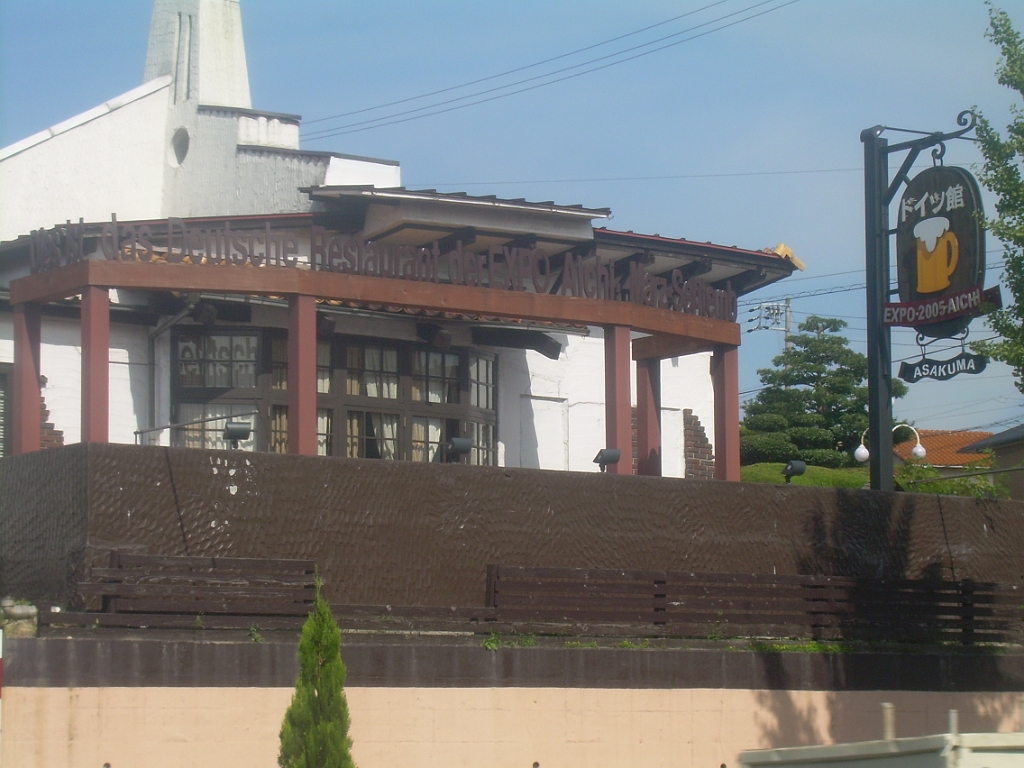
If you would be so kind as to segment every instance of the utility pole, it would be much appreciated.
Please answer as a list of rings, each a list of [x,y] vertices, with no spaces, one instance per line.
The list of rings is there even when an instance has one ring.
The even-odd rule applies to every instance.
[[[792,331],[792,319],[791,298],[786,296],[785,301],[785,319],[784,342],[784,349],[789,351],[792,347],[792,342],[790,338]]]

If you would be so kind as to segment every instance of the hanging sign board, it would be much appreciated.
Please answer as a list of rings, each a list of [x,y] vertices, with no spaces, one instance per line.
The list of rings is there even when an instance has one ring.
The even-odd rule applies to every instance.
[[[912,362],[902,362],[899,371],[899,378],[909,383],[915,383],[925,378],[946,381],[961,373],[979,374],[986,369],[988,359],[984,356],[964,352],[949,360],[942,361],[925,358]]]
[[[968,326],[972,317],[983,314],[993,297],[984,295],[985,253],[980,190],[974,177],[964,169],[957,167],[937,166],[924,171],[909,182],[900,201],[896,233],[897,269],[900,302],[885,305],[884,325],[908,325],[924,336],[935,338],[950,338]]]

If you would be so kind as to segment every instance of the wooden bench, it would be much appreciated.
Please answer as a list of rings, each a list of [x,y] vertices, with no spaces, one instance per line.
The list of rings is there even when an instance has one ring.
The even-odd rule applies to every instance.
[[[40,611],[40,624],[82,624],[91,626],[169,628],[248,628],[255,625],[263,629],[282,629],[300,627],[311,610],[315,596],[315,562],[308,560],[206,557],[155,556],[113,551],[108,568],[92,568],[90,581],[77,584],[80,593],[88,602],[101,603],[101,611],[69,612]]]
[[[700,637],[749,637],[908,642],[1021,642],[1024,590],[1020,587],[968,581],[911,580],[872,580],[822,576],[793,576],[594,569],[544,568],[492,565],[488,566],[487,604],[494,609],[495,622],[523,632],[607,635],[624,635],[631,629],[640,635]]]
[[[113,551],[107,568],[92,568],[89,581],[77,584],[80,595],[99,609],[73,612],[42,610],[38,619],[43,626],[66,625],[119,628],[292,630],[300,628],[312,609],[315,593],[315,562],[305,560],[187,557],[143,555]],[[427,631],[490,631],[490,625],[481,629],[483,622],[493,621],[493,610],[486,608],[435,607],[333,604],[331,610],[342,628],[370,631],[422,632]]]

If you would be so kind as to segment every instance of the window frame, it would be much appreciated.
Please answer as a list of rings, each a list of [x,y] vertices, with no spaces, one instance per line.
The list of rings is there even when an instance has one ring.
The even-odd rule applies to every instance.
[[[492,466],[497,464],[498,430],[498,356],[472,347],[453,347],[443,350],[418,342],[334,333],[331,337],[330,393],[316,392],[318,417],[324,410],[330,412],[331,434],[318,437],[318,446],[322,440],[333,447],[335,457],[346,457],[348,449],[348,425],[350,412],[397,414],[399,418],[395,460],[413,460],[413,418],[441,419],[443,424],[442,443],[454,435],[447,434],[451,422],[458,421],[459,436],[469,436],[471,422],[490,425],[494,443],[490,449]],[[280,360],[275,369],[274,344],[287,340],[287,328],[229,325],[210,327],[182,324],[172,329],[170,348],[171,358],[171,421],[178,424],[182,405],[249,405],[257,411],[254,450],[266,452],[272,449],[275,409],[288,406],[288,388],[274,386],[275,370],[280,375]],[[205,337],[230,334],[256,336],[256,382],[254,387],[189,387],[182,385],[178,344],[182,337],[199,335]],[[348,357],[350,348],[364,349],[368,347],[397,350],[397,398],[390,398],[348,394]],[[458,403],[426,402],[413,399],[413,357],[420,352],[449,354],[458,356]],[[471,405],[470,359],[474,357],[490,361],[492,409]],[[181,445],[180,430],[172,430],[172,445]]]

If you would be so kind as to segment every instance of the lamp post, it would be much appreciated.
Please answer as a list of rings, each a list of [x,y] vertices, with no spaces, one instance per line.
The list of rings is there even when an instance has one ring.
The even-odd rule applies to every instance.
[[[912,426],[908,424],[901,423],[896,425],[892,428],[892,434],[899,428],[904,427],[911,430],[915,434],[916,444],[910,453],[916,458],[921,459],[926,458],[927,452],[921,442],[920,436],[917,430]],[[870,427],[862,432],[860,444],[854,452],[854,457],[858,462],[863,463],[867,462],[871,456],[870,452],[865,443],[865,439],[870,429]]]

